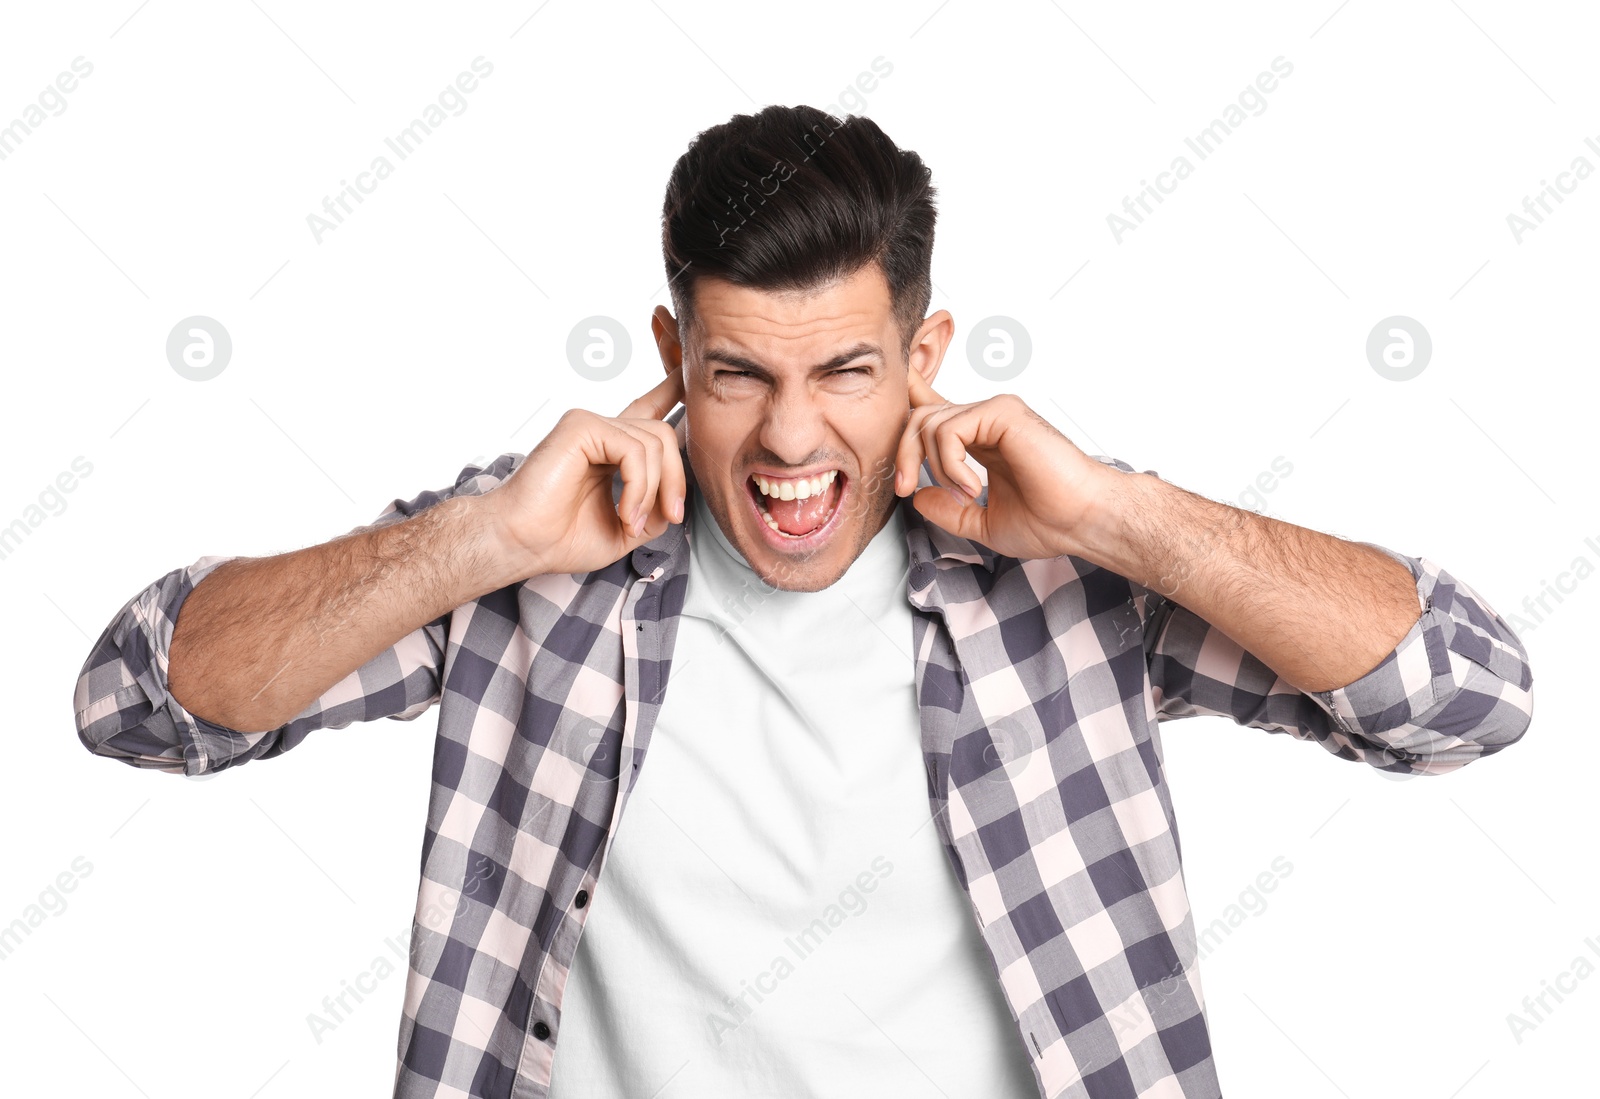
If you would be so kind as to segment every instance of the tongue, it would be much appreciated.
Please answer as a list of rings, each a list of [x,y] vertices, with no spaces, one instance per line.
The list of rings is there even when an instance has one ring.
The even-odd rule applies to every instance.
[[[804,535],[820,527],[827,520],[836,502],[839,488],[837,479],[819,496],[812,496],[806,499],[785,500],[769,497],[765,498],[766,508],[782,532],[791,535]]]

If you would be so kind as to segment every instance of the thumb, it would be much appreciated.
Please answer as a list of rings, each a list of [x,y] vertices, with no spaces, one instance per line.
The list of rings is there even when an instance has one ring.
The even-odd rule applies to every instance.
[[[986,509],[970,501],[956,489],[935,485],[924,487],[913,493],[910,499],[919,512],[932,523],[961,537],[987,544],[986,534],[983,529]]]

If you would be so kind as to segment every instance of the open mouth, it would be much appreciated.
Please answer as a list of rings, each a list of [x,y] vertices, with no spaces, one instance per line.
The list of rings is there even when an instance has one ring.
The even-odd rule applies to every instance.
[[[830,533],[840,513],[839,505],[845,494],[847,479],[841,470],[833,469],[803,478],[771,478],[763,474],[752,474],[745,482],[757,514],[767,529],[769,539],[788,548],[799,548],[818,543]]]

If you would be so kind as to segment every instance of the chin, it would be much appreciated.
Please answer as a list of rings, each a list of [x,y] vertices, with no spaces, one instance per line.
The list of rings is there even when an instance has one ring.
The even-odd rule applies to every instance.
[[[848,566],[825,570],[820,564],[802,569],[796,569],[781,562],[763,561],[758,551],[756,555],[746,554],[754,570],[763,582],[769,586],[781,590],[795,592],[817,592],[832,586],[843,576]]]

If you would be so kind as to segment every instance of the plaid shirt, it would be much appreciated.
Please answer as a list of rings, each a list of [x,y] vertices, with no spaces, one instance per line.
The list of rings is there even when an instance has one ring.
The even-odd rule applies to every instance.
[[[1531,673],[1523,643],[1484,600],[1433,562],[1375,547],[1407,565],[1415,578],[1420,618],[1375,669],[1333,692],[1302,693],[1181,604],[1073,555],[1034,560],[1009,559],[930,524],[905,499],[915,672],[930,811],[980,929],[1043,1099],[1211,1098],[1219,1095],[1197,965],[1197,947],[1158,732],[1164,720],[1204,714],[1314,742],[1339,757],[1391,771],[1442,774],[1517,741],[1532,719]],[[680,524],[623,558],[588,575],[540,575],[485,595],[421,626],[339,682],[284,726],[267,732],[230,731],[188,713],[167,691],[169,641],[184,598],[224,557],[206,557],[162,577],[125,604],[95,644],[75,688],[76,727],[88,750],[139,767],[197,776],[293,749],[313,731],[384,717],[410,721],[440,701],[432,786],[394,1084],[395,1099],[544,1099],[561,1030],[562,994],[588,909],[670,679],[675,628],[686,590],[689,535]],[[391,504],[373,525],[396,523],[454,495],[484,493],[505,479],[525,456],[507,452],[483,468],[469,464],[450,487]]]

